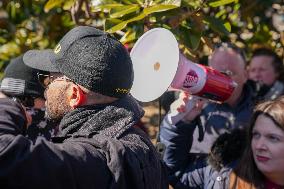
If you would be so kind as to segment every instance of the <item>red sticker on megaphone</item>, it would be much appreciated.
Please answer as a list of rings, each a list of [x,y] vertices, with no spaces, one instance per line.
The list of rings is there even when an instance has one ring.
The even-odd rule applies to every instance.
[[[183,83],[183,87],[185,88],[189,88],[194,86],[196,85],[198,81],[198,77],[197,73],[193,70],[190,70],[187,74],[185,79]]]

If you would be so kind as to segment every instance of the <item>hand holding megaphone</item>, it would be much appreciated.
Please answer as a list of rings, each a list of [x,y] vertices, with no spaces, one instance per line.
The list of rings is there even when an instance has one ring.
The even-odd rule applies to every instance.
[[[185,92],[181,92],[178,99],[176,100],[171,104],[169,113],[165,116],[165,119],[171,124],[175,124],[181,120],[185,122],[190,122],[194,120],[201,112],[205,103],[209,100],[202,98],[201,98],[197,96],[190,95],[189,93]]]
[[[187,59],[180,53],[179,64],[176,73],[170,87],[171,90],[181,90],[193,95],[189,101],[185,105],[185,111],[181,112],[178,111],[173,108],[171,110],[166,116],[166,118],[170,124],[175,124],[189,114],[193,114],[195,111],[196,104],[200,103],[201,100],[209,99],[209,100],[220,103],[221,102],[225,102],[230,97],[234,90],[237,85],[231,78],[215,70],[210,67],[194,63]]]

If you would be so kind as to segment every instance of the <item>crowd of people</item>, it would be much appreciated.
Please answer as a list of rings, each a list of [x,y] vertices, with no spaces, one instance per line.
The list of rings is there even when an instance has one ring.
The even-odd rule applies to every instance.
[[[186,92],[181,92],[175,103],[181,113],[187,112],[185,116],[175,124],[168,122],[170,114],[166,114],[160,126],[159,140],[165,147],[162,157],[140,126],[144,112],[142,107],[129,93],[135,77],[129,52],[116,38],[109,34],[90,26],[77,26],[66,33],[54,49],[38,50],[30,50],[11,61],[5,70],[0,86],[0,188],[133,188],[137,189],[186,188],[239,189],[243,188],[268,189],[284,189],[284,106],[283,61],[276,53],[269,49],[263,48],[255,49],[248,64],[242,50],[232,45],[225,43],[219,44],[208,59],[208,65],[214,69],[227,75],[237,84],[231,96],[223,103],[202,100],[194,102],[194,107],[189,111],[185,110],[186,104],[193,98]]]
[[[283,129],[282,119],[284,115],[282,109],[283,98],[282,84],[280,80],[283,64],[280,58],[271,50],[262,48],[258,49],[254,52],[251,60],[247,67],[245,57],[241,49],[225,43],[218,46],[211,55],[208,60],[208,64],[214,69],[224,73],[237,83],[237,86],[230,98],[226,102],[221,104],[204,101],[196,101],[193,109],[189,111],[185,117],[174,125],[169,122],[171,114],[166,114],[161,126],[159,140],[165,145],[165,149],[163,159],[167,166],[170,184],[175,188],[283,188],[284,184],[284,157],[280,152],[284,146]],[[189,94],[182,92],[172,108],[180,107],[177,109],[182,112],[188,112],[184,109],[186,103],[192,99]]]

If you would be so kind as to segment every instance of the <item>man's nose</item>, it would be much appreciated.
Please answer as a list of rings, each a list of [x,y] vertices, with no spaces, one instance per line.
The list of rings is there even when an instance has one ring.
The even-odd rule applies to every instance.
[[[257,81],[263,80],[262,79],[262,77],[259,71],[255,71],[253,74],[253,78]]]

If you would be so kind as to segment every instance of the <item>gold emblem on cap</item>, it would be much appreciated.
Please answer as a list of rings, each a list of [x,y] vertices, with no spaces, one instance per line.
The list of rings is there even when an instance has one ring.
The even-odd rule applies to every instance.
[[[59,53],[61,49],[61,45],[59,44],[55,47],[54,52],[56,54],[58,54]]]
[[[115,89],[117,93],[125,93],[123,94],[129,93],[130,90],[129,89],[117,88]]]

